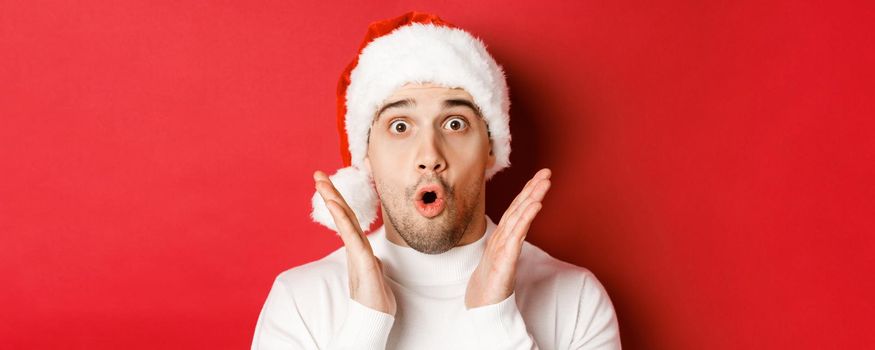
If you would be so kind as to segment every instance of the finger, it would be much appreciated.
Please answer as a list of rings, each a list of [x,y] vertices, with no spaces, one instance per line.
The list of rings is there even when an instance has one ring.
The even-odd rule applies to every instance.
[[[542,179],[533,187],[529,197],[529,199],[533,200],[537,202],[541,202],[552,185],[552,181],[548,179]]]
[[[527,183],[519,195],[515,199],[509,207],[513,207],[515,203],[517,205],[522,203],[525,199],[532,191],[539,182],[546,179],[549,179],[552,173],[549,168],[543,168],[536,173]]]
[[[377,257],[375,257],[376,262],[379,267],[381,272],[385,272],[382,261]]]
[[[348,238],[344,242],[345,246],[357,253],[363,250],[366,254],[373,256],[373,251],[369,242],[361,229],[356,215],[325,173],[320,171],[316,171],[313,176],[316,181],[316,188],[325,202],[327,207],[330,200],[339,209],[340,213],[331,213],[342,239],[346,236]],[[351,227],[344,228],[343,221],[347,222]],[[340,214],[340,216],[335,217],[335,214]],[[352,247],[347,243],[352,242]]]
[[[361,258],[362,254],[372,254],[370,246],[363,241],[360,234],[357,234],[358,227],[356,227],[338,203],[330,199],[326,201],[326,205],[337,227],[344,245],[347,249],[350,259],[357,258]]]
[[[538,202],[528,202],[519,218],[515,226],[510,229],[506,238],[502,239],[501,244],[496,244],[491,256],[502,257],[494,261],[500,261],[500,264],[507,268],[509,266],[510,272],[514,269],[521,253],[522,245],[531,223],[536,215],[542,207],[542,203]]]
[[[511,213],[515,211],[529,196],[536,185],[543,179],[548,179],[551,175],[551,171],[549,168],[545,168],[538,171],[526,184],[523,189],[516,197],[509,206],[505,213]],[[504,215],[500,221],[499,225],[502,225],[506,220]]]
[[[348,204],[336,188],[333,183],[327,175],[323,172],[317,170],[314,174],[314,179],[316,184],[323,183],[327,185],[327,191],[326,195],[331,199],[336,201],[343,206],[348,207]]]
[[[356,222],[358,222],[357,217],[352,209],[348,205],[343,197],[330,181],[322,180],[317,180],[315,185],[316,189],[324,200],[332,200],[336,202],[346,214],[346,215],[350,217]]]
[[[509,240],[509,245],[513,246],[518,255],[523,243],[531,224],[543,205],[539,202],[534,202],[526,207],[515,227],[511,229],[512,233],[511,235],[514,239]]]
[[[351,219],[355,223],[359,223],[354,211],[349,206],[343,197],[336,188],[326,174],[320,171],[316,171],[314,174],[314,179],[316,182],[316,188],[324,200],[331,199],[338,203]],[[357,230],[360,236],[362,234],[361,230]]]
[[[543,199],[551,186],[551,180],[545,179],[540,181],[530,189],[529,196],[525,200],[516,207],[512,209],[508,209],[507,217],[504,228],[502,234],[513,236],[513,229],[528,206],[534,203],[540,203]]]
[[[315,188],[327,206],[329,200],[336,202],[342,210],[344,214],[352,219],[356,219],[354,213],[349,208],[345,200],[339,192],[333,185],[333,184],[324,173],[320,171],[316,171],[313,176],[315,181]]]

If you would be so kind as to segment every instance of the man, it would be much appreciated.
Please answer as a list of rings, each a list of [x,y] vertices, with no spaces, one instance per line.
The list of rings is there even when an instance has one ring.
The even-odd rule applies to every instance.
[[[345,167],[330,177],[316,170],[313,219],[338,232],[345,246],[319,260],[282,272],[275,281],[259,317],[252,349],[617,349],[621,348],[617,320],[610,299],[591,271],[553,258],[524,239],[551,184],[549,169],[542,169],[527,183],[496,225],[485,213],[485,181],[510,164],[509,101],[504,74],[479,40],[432,15],[412,12],[397,18],[372,23],[360,54],[343,75],[338,92],[338,119]],[[365,235],[380,206],[384,225],[370,235]]]

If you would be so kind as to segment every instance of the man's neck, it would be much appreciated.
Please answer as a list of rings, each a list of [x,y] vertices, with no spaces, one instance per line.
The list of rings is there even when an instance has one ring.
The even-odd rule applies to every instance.
[[[485,234],[486,228],[486,224],[485,211],[479,210],[474,215],[474,217],[468,225],[461,239],[455,246],[463,246],[474,242],[480,239]],[[409,247],[407,243],[400,236],[391,224],[385,224],[390,222],[384,213],[383,218],[387,240],[399,246],[405,247]]]

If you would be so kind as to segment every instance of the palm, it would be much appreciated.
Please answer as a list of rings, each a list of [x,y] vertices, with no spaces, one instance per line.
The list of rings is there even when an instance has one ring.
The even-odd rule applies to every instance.
[[[381,261],[374,255],[369,241],[362,231],[357,218],[344,199],[333,185],[330,179],[321,170],[314,173],[315,186],[325,202],[337,227],[346,249],[349,281],[350,297],[354,300],[372,309],[393,315],[396,313],[396,301],[392,290],[384,276],[384,271]]]
[[[470,277],[466,292],[465,304],[468,309],[497,303],[509,297],[513,292],[516,273],[516,265],[521,251],[522,245],[531,223],[542,206],[541,202],[549,189],[551,184],[550,179],[551,171],[545,168],[536,173],[534,177],[530,180],[505,212],[492,235],[488,239],[484,253],[479,264]]]

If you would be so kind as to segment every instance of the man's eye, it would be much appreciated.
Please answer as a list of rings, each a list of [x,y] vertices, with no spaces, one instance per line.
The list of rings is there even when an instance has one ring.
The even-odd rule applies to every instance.
[[[406,132],[408,128],[408,124],[404,121],[400,120],[395,120],[397,121],[393,121],[390,125],[390,131],[393,133],[398,134]]]
[[[447,128],[451,130],[456,131],[462,130],[467,127],[467,123],[464,119],[460,118],[452,118],[445,123],[445,128]]]

